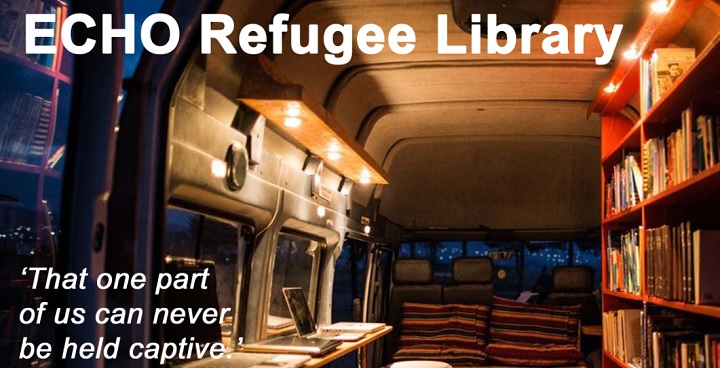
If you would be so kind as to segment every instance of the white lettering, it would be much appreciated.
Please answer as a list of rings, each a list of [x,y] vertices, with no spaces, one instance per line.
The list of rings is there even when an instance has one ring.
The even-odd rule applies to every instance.
[[[325,54],[325,60],[332,65],[345,65],[352,59],[352,25],[331,24],[325,31],[324,36],[324,42],[326,49],[332,54]],[[336,44],[334,39],[337,32],[342,35],[340,45]]]
[[[389,47],[395,54],[404,55],[411,53],[415,47],[416,38],[413,28],[406,24],[397,24],[390,29],[388,40]],[[405,43],[405,46],[400,46],[399,43]],[[402,32],[405,35],[401,35]]]
[[[55,15],[51,14],[26,14],[26,54],[56,54],[56,45],[36,45],[36,38],[49,38],[53,37],[55,32],[52,28],[42,29],[35,28],[37,23],[55,23]]]
[[[219,42],[225,53],[230,54],[237,54],[237,50],[233,46],[228,37],[232,32],[234,28],[234,23],[231,17],[225,14],[201,14],[201,54],[211,54],[211,40],[214,39]],[[222,28],[218,29],[212,29],[214,23],[222,23]]]
[[[113,14],[102,14],[102,32],[103,36],[102,43],[102,50],[103,54],[112,54],[113,50],[113,38],[121,38],[125,40],[125,45],[124,49],[126,54],[135,54],[135,18],[134,14],[126,14],[124,22],[126,28],[113,28],[112,20]]]
[[[141,40],[145,48],[151,53],[157,55],[164,55],[173,51],[178,45],[180,38],[180,33],[179,26],[173,17],[167,14],[158,13],[150,16],[144,21],[141,30]],[[164,23],[168,26],[169,32],[169,38],[166,44],[162,46],[156,45],[152,39],[151,34],[152,27],[157,23]]]
[[[624,25],[619,24],[615,24],[610,39],[608,39],[605,32],[604,25],[595,25],[595,29],[603,51],[603,57],[596,57],[595,60],[597,65],[605,65],[610,62],[618,43],[619,39],[623,26]]]
[[[384,32],[381,27],[375,24],[366,24],[359,29],[357,37],[358,48],[362,52],[368,55],[374,55],[380,53],[384,47]],[[372,46],[368,45],[371,43],[375,44]]]
[[[467,47],[462,45],[448,45],[448,27],[447,14],[438,14],[438,54],[466,54],[467,50]]]
[[[514,50],[516,43],[516,35],[514,30],[509,24],[497,24],[497,16],[494,14],[488,14],[488,53],[491,54],[497,54],[496,53],[505,55],[508,54]],[[506,41],[505,45],[501,46],[497,43],[497,37],[500,32],[506,33]]]
[[[568,30],[563,24],[549,24],[543,31],[544,34],[550,35],[543,40],[542,47],[544,52],[549,55],[562,54],[569,54],[568,35]]]
[[[86,14],[78,13],[79,14],[74,14],[68,17],[63,24],[61,32],[61,36],[62,42],[65,47],[71,54],[82,55],[89,53],[94,47],[96,45],[96,41],[92,39],[87,39],[84,44],[80,46],[76,45],[72,39],[72,28],[77,23],[83,23],[88,28],[96,27],[96,23],[93,18]]]

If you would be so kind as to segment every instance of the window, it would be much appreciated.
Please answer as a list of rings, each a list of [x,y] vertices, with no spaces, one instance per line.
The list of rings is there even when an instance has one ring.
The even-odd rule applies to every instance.
[[[188,259],[202,261],[210,263],[214,266],[215,278],[215,289],[218,309],[229,308],[231,313],[227,313],[220,329],[223,341],[227,346],[232,332],[232,317],[235,306],[236,279],[239,237],[239,230],[237,225],[199,214],[177,209],[168,209],[167,214],[167,225],[163,250],[163,255],[168,259]],[[184,301],[188,303],[194,303],[191,301]]]
[[[434,282],[443,285],[452,284],[452,262],[459,257],[489,257],[493,260],[494,272],[493,281],[496,295],[515,299],[520,292],[528,290],[546,294],[552,286],[552,273],[555,266],[568,265],[580,265],[589,266],[594,269],[594,285],[597,290],[600,286],[601,269],[600,242],[539,241],[476,241],[454,242],[447,241],[443,242],[417,242],[401,244],[398,254],[400,258],[415,257],[433,259]]]
[[[333,283],[333,303],[332,322],[350,321],[355,320],[357,316],[353,312],[353,301],[358,298],[362,299],[364,296],[364,291],[368,253],[368,243],[353,239],[346,239],[343,246],[343,250],[335,266],[335,275]]]
[[[361,303],[364,297],[364,290],[367,266],[368,254],[368,243],[363,241],[347,238],[344,243],[342,252],[335,265],[335,274],[333,282],[332,305],[332,323],[360,320],[362,311],[360,306],[360,310],[354,310],[355,306],[354,303],[355,299],[360,299]],[[333,364],[334,367],[352,367],[357,366],[357,354],[347,354]]]
[[[285,333],[289,331],[295,331],[292,327],[291,317],[282,290],[286,287],[301,287],[306,295],[311,312],[315,312],[315,302],[317,290],[318,273],[321,253],[324,243],[304,236],[286,233],[281,233],[279,239],[276,250],[273,271],[270,306],[268,320],[268,336]]]

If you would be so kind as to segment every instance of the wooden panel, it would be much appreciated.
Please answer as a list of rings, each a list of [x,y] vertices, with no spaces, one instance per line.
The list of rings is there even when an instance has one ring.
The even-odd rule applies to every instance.
[[[254,110],[263,115],[279,129],[315,155],[323,159],[325,164],[356,183],[371,184],[388,184],[387,174],[359,144],[335,119],[322,105],[310,98],[302,86],[282,83],[287,81],[265,61],[261,57],[258,64],[249,65],[249,74],[242,84],[238,99]],[[298,127],[289,127],[284,124],[287,117],[296,117],[302,121]],[[339,153],[339,158],[333,156]]]
[[[605,367],[610,366],[615,367],[630,368],[630,366],[622,361],[611,353],[603,349],[603,366]],[[605,362],[609,363],[607,366]]]
[[[609,157],[618,152],[621,148],[625,148],[629,144],[633,144],[635,149],[640,146],[640,137],[634,135],[638,125],[636,125],[627,118],[621,115],[602,116],[602,141],[601,154],[604,162],[610,160]],[[618,163],[613,161],[613,164]]]
[[[346,342],[340,345],[338,349],[321,357],[313,358],[303,366],[309,368],[320,367],[326,365],[343,356],[367,345],[377,340],[391,332],[393,328],[392,326],[385,326],[384,328],[376,332],[367,335],[361,340],[354,342]]]

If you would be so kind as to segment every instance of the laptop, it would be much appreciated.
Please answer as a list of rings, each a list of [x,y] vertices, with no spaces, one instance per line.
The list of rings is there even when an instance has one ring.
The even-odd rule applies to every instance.
[[[309,307],[302,288],[298,287],[288,287],[282,289],[284,295],[292,318],[294,322],[298,336],[312,338],[346,341],[355,341],[359,340],[365,336],[365,331],[356,331],[350,332],[346,331],[336,332],[319,332]]]
[[[201,274],[207,271],[210,276],[208,282],[209,287],[204,289],[198,286],[192,289],[184,290],[171,288],[162,294],[164,306],[171,308],[210,308],[219,310],[215,267],[214,262],[188,258],[168,257],[165,259],[164,271],[173,275],[184,273],[191,277],[195,274]],[[206,355],[201,359],[194,355],[188,359],[173,359],[171,365],[186,368],[197,368],[210,366],[218,368],[264,368],[268,367],[279,368],[294,368],[302,366],[312,358],[308,355],[249,354],[235,352],[227,349],[224,356],[219,359],[214,359]],[[200,321],[194,324],[188,322],[179,324],[167,324],[163,326],[163,331],[166,341],[180,342],[182,338],[193,336],[197,342],[204,344],[210,344],[222,342],[222,329],[219,323],[206,324]]]
[[[292,319],[295,324],[298,336],[284,336],[249,344],[242,345],[242,351],[251,352],[268,352],[308,354],[312,356],[316,356],[323,355],[333,350],[342,343],[341,341],[318,337],[314,322],[302,289],[298,288],[283,288],[283,292],[290,311]]]

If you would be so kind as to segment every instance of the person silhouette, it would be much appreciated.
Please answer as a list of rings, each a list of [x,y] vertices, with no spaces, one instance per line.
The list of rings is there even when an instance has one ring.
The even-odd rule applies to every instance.
[[[660,94],[664,93],[671,88],[671,87],[675,82],[682,74],[683,70],[678,63],[668,63],[668,71],[666,75],[662,78],[660,80],[658,85]]]

